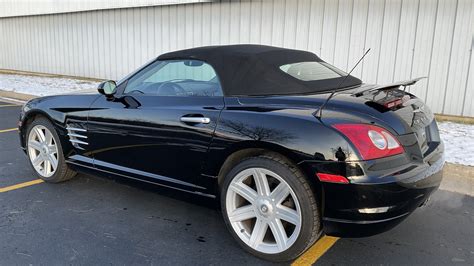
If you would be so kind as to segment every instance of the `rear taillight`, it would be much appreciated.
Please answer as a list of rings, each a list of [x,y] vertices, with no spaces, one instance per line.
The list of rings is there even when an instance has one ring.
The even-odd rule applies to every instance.
[[[365,124],[337,124],[333,126],[335,128],[347,137],[352,142],[359,152],[364,160],[369,160],[391,156],[403,153],[404,149],[393,135],[383,128],[377,126]]]

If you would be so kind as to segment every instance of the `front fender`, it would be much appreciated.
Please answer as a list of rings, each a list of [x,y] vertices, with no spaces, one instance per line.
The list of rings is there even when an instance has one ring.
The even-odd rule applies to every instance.
[[[66,123],[68,119],[73,119],[81,121],[87,121],[88,112],[92,103],[99,95],[89,94],[91,95],[63,95],[42,97],[31,100],[24,105],[21,110],[19,128],[20,140],[22,148],[25,148],[26,132],[29,124],[36,116],[40,115],[45,117],[51,121],[61,139],[62,147],[68,147],[64,137],[66,134]]]

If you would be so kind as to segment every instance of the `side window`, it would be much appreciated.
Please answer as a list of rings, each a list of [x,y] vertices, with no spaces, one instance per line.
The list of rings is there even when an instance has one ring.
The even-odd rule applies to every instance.
[[[165,61],[157,61],[148,66],[133,76],[128,82],[124,92],[126,94],[142,94],[164,96],[223,96],[219,80],[213,68],[207,63],[197,60],[167,60]]]

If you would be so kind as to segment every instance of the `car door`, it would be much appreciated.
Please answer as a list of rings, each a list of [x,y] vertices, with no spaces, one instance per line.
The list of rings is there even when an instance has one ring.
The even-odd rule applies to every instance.
[[[206,193],[208,189],[202,185],[198,178],[218,121],[220,113],[224,106],[224,102],[218,78],[210,65],[194,60],[173,60],[169,61],[156,61],[138,72],[119,87],[118,95],[112,100],[101,97],[92,104],[88,119],[88,131],[90,137],[91,153],[96,168],[116,174],[195,192]]]

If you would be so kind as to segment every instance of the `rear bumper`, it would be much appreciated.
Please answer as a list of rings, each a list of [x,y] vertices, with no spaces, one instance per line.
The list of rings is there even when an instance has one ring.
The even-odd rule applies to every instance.
[[[343,237],[361,237],[374,235],[389,230],[401,222],[417,208],[425,203],[433,192],[439,187],[442,179],[442,169],[444,165],[443,148],[442,143],[431,158],[421,163],[408,163],[401,157],[368,164],[361,162],[356,166],[366,174],[355,177],[349,177],[351,184],[321,183],[322,202],[323,230],[328,235]],[[345,163],[347,168],[354,169],[354,163]],[[383,168],[388,165],[394,166],[392,168]],[[323,168],[328,169],[328,165]]]
[[[324,231],[326,235],[342,237],[365,237],[374,235],[385,232],[391,229],[403,221],[407,217],[409,213],[407,213],[402,215],[388,218],[383,220],[370,220],[366,221],[356,220],[347,220],[328,218],[323,218],[323,225]]]
[[[402,186],[395,184],[382,186],[372,185],[364,189],[364,192],[352,194],[352,200],[356,197],[362,197],[366,199],[359,202],[358,206],[342,206],[342,204],[333,204],[326,201],[325,208],[325,213],[323,219],[323,230],[327,235],[343,237],[363,237],[378,234],[390,230],[401,222],[406,218],[418,207],[422,205],[428,200],[430,195],[436,190],[438,186],[429,188],[419,189],[412,188],[408,190]],[[384,211],[379,213],[360,213],[363,211]],[[381,193],[385,194],[383,198],[380,198]],[[436,176],[442,175],[440,171]],[[346,200],[349,200],[346,195]],[[367,202],[374,201],[371,203]]]

